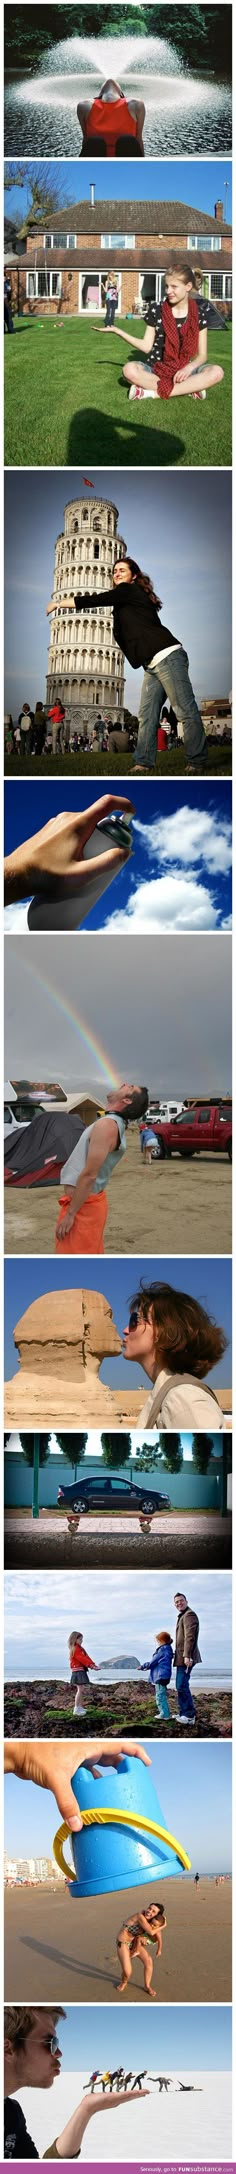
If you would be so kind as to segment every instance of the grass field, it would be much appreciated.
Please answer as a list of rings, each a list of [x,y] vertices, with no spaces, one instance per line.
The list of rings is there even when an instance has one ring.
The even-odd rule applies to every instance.
[[[123,779],[132,774],[136,758],[134,754],[116,755],[78,751],[76,754],[59,754],[53,759],[52,754],[43,752],[41,758],[32,756],[25,759],[22,753],[14,758],[5,753],[4,762],[4,777],[12,776],[53,777],[66,776],[69,781],[74,776],[115,777],[122,776]],[[204,763],[204,777],[208,774],[211,778],[232,776],[232,743],[231,738],[229,741],[217,740],[207,742],[207,764]],[[188,762],[188,754],[181,741],[177,750],[174,746],[170,752],[159,753],[156,759],[155,773],[157,777],[181,777],[185,775]]]
[[[81,463],[119,467],[227,466],[231,464],[231,328],[209,334],[208,358],[223,364],[225,381],[209,392],[205,403],[191,401],[189,397],[155,406],[152,402],[130,404],[121,372],[130,350],[107,333],[105,347],[96,319],[38,319],[25,317],[15,321],[14,339],[5,339],[5,462],[7,466],[73,466]],[[122,329],[127,330],[125,320],[120,319]],[[143,325],[140,321],[140,342],[143,336]]]

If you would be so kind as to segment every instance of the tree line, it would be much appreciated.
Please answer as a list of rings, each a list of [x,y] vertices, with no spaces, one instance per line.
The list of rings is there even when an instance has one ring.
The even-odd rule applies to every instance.
[[[145,1441],[137,1448],[134,1469],[136,1474],[144,1470],[150,1474],[162,1469],[175,1473],[181,1470],[183,1463],[183,1452],[180,1432],[173,1432],[170,1436],[161,1431],[152,1446]],[[103,1468],[114,1472],[131,1463],[132,1449],[132,1438],[129,1432],[120,1434],[105,1431],[100,1434],[103,1454]],[[76,1434],[62,1432],[56,1434],[57,1445],[63,1454],[66,1463],[71,1465],[76,1480],[77,1468],[83,1463],[89,1434],[83,1431]],[[209,1434],[195,1433],[192,1437],[192,1457],[194,1469],[203,1475],[207,1473],[213,1454],[213,1439]],[[20,1433],[19,1437],[25,1461],[32,1470],[34,1463],[34,1433]],[[50,1432],[40,1434],[39,1466],[43,1467],[48,1462],[50,1454]],[[232,1446],[230,1436],[227,1446],[228,1471],[231,1469]],[[5,1435],[5,1448],[10,1439],[10,1435]]]
[[[103,33],[113,38],[126,34],[164,36],[173,44],[183,61],[189,66],[227,75],[231,69],[231,7],[227,4],[203,7],[196,4],[173,9],[171,2],[166,6],[163,25],[163,9],[161,5],[121,5],[114,7],[104,2],[102,20]],[[9,5],[5,12],[5,63],[7,70],[26,66],[35,70],[43,55],[47,56],[52,43],[57,43],[63,38],[76,36],[97,37],[98,25],[97,4],[66,5],[62,4],[40,8]]]

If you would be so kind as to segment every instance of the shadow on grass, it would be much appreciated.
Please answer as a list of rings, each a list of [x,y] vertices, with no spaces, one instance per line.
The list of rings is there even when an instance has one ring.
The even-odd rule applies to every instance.
[[[139,421],[137,425],[132,409],[132,417],[126,412],[124,423],[116,424],[112,416],[102,413],[98,406],[98,410],[90,408],[80,410],[74,413],[69,426],[66,457],[67,464],[78,463],[82,458],[88,462],[106,452],[107,459],[116,466],[120,465],[122,458],[127,465],[141,466],[164,466],[173,467],[181,461],[185,450],[183,440],[172,432],[165,433],[159,430],[142,426],[139,408]],[[108,443],[104,449],[104,437]]]

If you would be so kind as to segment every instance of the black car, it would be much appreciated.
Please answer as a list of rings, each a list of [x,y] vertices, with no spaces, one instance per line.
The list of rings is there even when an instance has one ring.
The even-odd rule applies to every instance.
[[[167,1510],[171,1508],[169,1495],[152,1490],[143,1482],[139,1486],[132,1482],[114,1476],[105,1478],[101,1475],[98,1479],[94,1478],[79,1479],[67,1487],[59,1487],[57,1500],[61,1507],[69,1507],[76,1512],[83,1512],[87,1510],[94,1510],[99,1507],[107,1509],[128,1509],[137,1508],[140,1512],[154,1515],[155,1511]]]

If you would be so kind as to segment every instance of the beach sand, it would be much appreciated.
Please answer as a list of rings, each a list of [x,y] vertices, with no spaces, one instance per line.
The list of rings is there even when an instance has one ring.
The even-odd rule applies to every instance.
[[[153,1983],[158,2002],[218,2002],[231,2000],[231,1880],[218,1887],[202,1875],[198,1889],[185,1875],[142,1886],[123,1890],[113,1895],[83,1898],[73,1903],[66,1887],[59,1886],[53,1891],[48,1887],[7,1889],[5,1895],[5,2000],[10,2001],[75,2001],[117,2002],[120,1971],[116,1954],[116,1939],[123,1922],[149,1899],[164,1900],[167,1917],[167,1929],[163,1934],[162,1960],[154,1959]],[[141,2003],[144,1999],[143,1974],[140,1960],[135,1959],[130,1983],[122,2003]],[[70,1845],[67,1841],[66,1854],[69,1863]]]
[[[95,1731],[103,1736],[123,1733],[159,1738],[179,1737],[180,1733],[177,1718],[177,1700],[175,1688],[168,1691],[171,1720],[168,1726],[159,1720],[153,1691],[148,1683],[128,1682],[123,1677],[118,1684],[103,1685],[94,1690],[92,1685],[87,1686],[86,1727],[92,1735]],[[58,1682],[54,1679],[43,1682],[35,1679],[31,1683],[18,1680],[5,1685],[4,1714],[4,1732],[6,1737],[71,1737],[79,1740],[84,1731],[84,1717],[73,1717],[74,1694],[70,1684]],[[196,1690],[192,1677],[192,1692],[196,1713],[195,1736],[207,1737],[232,1736],[232,1698],[229,1691]],[[181,1726],[181,1738],[190,1736],[188,1730]]]
[[[133,1128],[128,1132],[126,1156],[111,1179],[108,1192],[108,1218],[105,1231],[104,1246],[105,1253],[149,1255],[153,1253],[194,1254],[227,1253],[231,1252],[231,1167],[225,1156],[206,1154],[185,1162],[178,1156],[144,1167],[141,1157],[138,1132]],[[55,1255],[55,1231],[60,1187],[29,1188],[8,1188],[5,1193],[5,1253]]]

